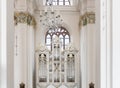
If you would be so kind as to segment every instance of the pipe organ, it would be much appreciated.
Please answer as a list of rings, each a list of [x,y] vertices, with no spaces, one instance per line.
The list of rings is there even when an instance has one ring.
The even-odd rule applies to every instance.
[[[78,85],[78,81],[75,79],[77,78],[75,74],[76,74],[76,65],[75,67],[76,58],[78,50],[75,49],[72,44],[69,44],[65,50],[62,50],[60,39],[57,36],[53,39],[52,44],[52,49],[50,52],[45,45],[41,45],[38,49],[37,51],[36,49],[36,87],[39,88],[79,88],[77,87]]]

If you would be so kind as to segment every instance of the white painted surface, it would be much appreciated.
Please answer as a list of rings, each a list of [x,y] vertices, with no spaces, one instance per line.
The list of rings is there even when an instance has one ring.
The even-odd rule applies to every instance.
[[[0,67],[1,65],[1,77],[0,81],[1,79],[1,83],[0,87],[3,88],[7,88],[7,65],[6,58],[7,60],[6,55],[6,39],[5,41],[6,37],[6,29],[7,31],[6,26],[7,26],[6,21],[6,9],[7,11],[6,6],[6,0],[2,1],[1,2],[1,6],[0,4],[1,8],[1,18],[0,16],[1,23],[1,27],[0,25],[1,29],[0,32],[1,30],[1,36],[0,34],[1,38],[1,47],[0,45],[1,57],[0,58],[1,62]],[[4,80],[2,82],[2,79],[6,79]]]
[[[112,47],[113,51],[112,54],[113,52],[112,60],[113,64],[112,62],[113,65],[112,70],[112,84],[113,82],[112,88],[116,88],[120,87],[120,82],[119,84],[120,80],[120,71],[119,66],[120,68],[120,62],[119,64],[120,60],[120,29],[119,31],[120,27],[119,22],[120,17],[119,14],[120,16],[120,11],[116,9],[120,8],[120,5],[117,3],[120,3],[120,1],[116,0],[115,0],[113,1],[112,2],[112,25],[113,23],[112,28]]]
[[[14,29],[13,14],[13,0],[2,0],[0,4],[1,12],[0,18],[1,22],[0,21],[1,25],[0,28],[1,33],[0,37],[1,35],[0,39],[1,43],[0,48],[1,53],[0,60],[1,60],[0,63],[0,69],[1,67],[0,71],[1,69],[0,74],[0,88],[13,88],[14,80],[13,71],[14,71],[13,67],[14,61],[14,53],[13,55],[14,51],[13,47],[14,43]]]

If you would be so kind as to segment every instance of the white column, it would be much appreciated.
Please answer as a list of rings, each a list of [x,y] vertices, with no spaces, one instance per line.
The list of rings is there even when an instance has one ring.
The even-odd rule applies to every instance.
[[[27,33],[27,41],[26,45],[27,51],[27,59],[28,67],[27,65],[28,76],[28,80],[27,78],[28,82],[27,80],[28,88],[33,88],[33,78],[34,64],[34,59],[35,61],[34,56],[35,51],[34,50],[34,30],[33,26],[28,26]]]
[[[0,87],[3,88],[15,88],[13,87],[14,81],[14,72],[13,74],[14,68],[13,70],[14,62],[14,48],[13,50],[14,42],[14,22],[13,18],[14,8],[13,6],[14,2],[13,0],[4,0],[0,1],[0,9],[1,7],[0,12],[1,16],[0,17],[0,23],[1,23],[0,27],[1,35],[0,34],[1,38],[0,36],[1,40],[0,38],[1,43],[0,50],[1,52],[0,61],[1,59],[0,64],[0,74],[1,72],[0,78],[1,82],[0,80]]]
[[[100,20],[101,22],[100,15],[101,17],[100,10],[100,6],[101,8],[100,4],[100,0],[98,0],[97,2],[96,0],[95,6],[96,10],[95,14],[96,12],[96,24],[95,22],[96,26],[95,25],[96,29],[96,73],[95,78],[96,76],[95,84],[95,88],[100,88]]]
[[[14,57],[15,58],[14,65],[14,80],[15,80],[14,84],[14,88],[19,88],[19,83],[20,85],[22,77],[21,74],[22,70],[21,65],[22,61],[21,57],[22,59],[22,52],[21,54],[20,49],[22,49],[22,47],[20,43],[22,42],[20,35],[21,35],[20,30],[19,28],[18,30],[19,26],[15,26],[15,38],[14,36],[15,40],[14,38],[15,42],[14,48],[15,46],[14,52],[15,50]]]
[[[88,76],[87,85],[89,88],[89,83],[93,82],[94,84],[95,82],[95,67],[96,55],[96,51],[95,53],[96,46],[95,48],[96,44],[95,37],[96,37],[95,35],[96,31],[95,28],[95,24],[87,24],[87,47],[86,45],[87,51],[87,63],[86,61],[87,67],[87,71],[88,69],[87,76]]]
[[[17,43],[17,47],[14,48],[16,48],[15,51],[16,49],[14,57],[15,58],[14,69],[15,70],[14,73],[15,74],[14,77],[15,81],[14,86],[15,88],[19,88],[19,84],[22,82],[25,83],[26,88],[27,86],[27,77],[28,73],[27,68],[27,54],[26,45],[27,39],[26,35],[27,31],[27,24],[17,23],[19,24],[15,26],[15,37],[17,36],[17,42],[16,39],[15,39],[15,43]],[[17,52],[17,56],[16,54]]]
[[[106,44],[107,48],[107,79],[106,77],[107,81],[107,87],[105,88],[113,88],[112,85],[112,47],[111,49],[112,45],[112,24],[111,26],[112,22],[112,9],[111,11],[112,8],[111,3],[112,5],[112,0],[107,0],[106,3],[107,3],[106,6],[107,4],[106,9],[107,9],[106,14],[107,18],[106,16],[107,20],[107,26],[106,24],[107,28],[107,35],[106,33],[107,41],[107,46]]]
[[[81,86],[82,84],[81,88],[87,88],[87,63],[86,65],[87,61],[87,31],[86,27],[81,27],[83,28],[79,31],[81,32],[80,37],[81,38],[80,43],[81,44],[80,47],[81,47],[80,50],[80,55],[81,57],[80,56],[81,60],[81,80],[82,78],[81,82]]]
[[[1,36],[0,34],[1,38],[1,44],[0,49],[1,53],[0,62],[0,69],[1,67],[0,71],[1,75],[0,76],[0,81],[1,79],[0,84],[1,84],[0,87],[3,88],[7,88],[7,64],[6,49],[7,49],[6,46],[6,40],[7,30],[6,25],[7,27],[6,18],[7,20],[6,15],[7,8],[6,7],[7,5],[6,4],[7,0],[2,0],[4,1],[0,1],[0,9],[1,15],[0,13],[1,17],[0,15],[0,21],[1,25],[0,23],[0,28]],[[2,80],[3,79],[5,80]]]
[[[1,71],[3,70],[1,69],[1,59],[0,59],[0,85],[3,85],[1,84]],[[0,49],[1,49],[1,33],[2,31],[1,31],[1,28],[0,28]],[[1,9],[0,9],[0,27],[1,27]],[[1,50],[0,50],[0,58],[1,58]],[[1,6],[1,1],[0,1],[0,6]],[[1,8],[1,7],[0,8]],[[1,86],[0,86],[1,87]]]
[[[113,57],[112,55],[112,66],[113,64],[112,69],[112,81],[113,83],[112,88],[119,88],[120,86],[120,82],[119,84],[120,80],[120,68],[119,70],[120,64],[120,29],[119,31],[120,27],[119,21],[120,17],[120,11],[116,9],[119,8],[120,8],[120,4],[119,6],[120,1],[118,0],[112,0],[112,48],[113,52],[112,50]]]
[[[110,1],[112,0],[100,0],[96,2],[96,27],[97,31],[96,36],[97,44],[96,48],[97,50],[97,54],[96,69],[96,87],[99,88],[112,88],[111,79],[111,55],[112,57],[111,52],[112,52],[111,45],[111,22],[110,18],[111,20],[110,13],[111,15],[110,10]]]

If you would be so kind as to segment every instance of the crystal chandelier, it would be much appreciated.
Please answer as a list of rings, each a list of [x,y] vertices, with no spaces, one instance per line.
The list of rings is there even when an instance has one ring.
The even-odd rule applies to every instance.
[[[46,7],[44,11],[40,11],[40,22],[42,25],[43,26],[46,28],[50,28],[57,29],[62,25],[63,21],[61,18],[60,14],[58,14],[60,13],[54,10],[53,9],[52,0],[48,0],[47,2],[46,0]]]

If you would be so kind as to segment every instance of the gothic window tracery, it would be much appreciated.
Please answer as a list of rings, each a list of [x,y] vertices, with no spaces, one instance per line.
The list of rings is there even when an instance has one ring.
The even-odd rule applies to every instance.
[[[62,49],[65,49],[68,43],[69,45],[70,41],[70,35],[68,31],[63,27],[59,27],[58,29],[53,29],[51,28],[47,31],[45,39],[46,46],[47,46],[49,50],[52,50],[52,41],[54,37],[55,39],[55,36],[58,36],[59,37],[62,44],[61,48],[62,46]]]
[[[71,5],[70,2],[70,0],[46,0],[46,5]]]

